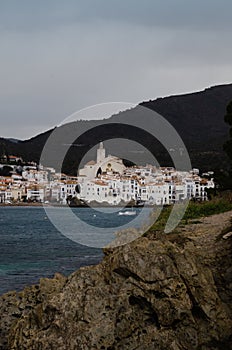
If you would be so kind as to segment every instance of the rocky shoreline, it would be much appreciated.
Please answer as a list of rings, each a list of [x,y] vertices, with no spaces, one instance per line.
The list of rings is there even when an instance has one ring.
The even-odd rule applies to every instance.
[[[232,211],[198,220],[167,235],[156,231],[152,231],[130,243],[120,247],[104,249],[105,255],[101,263],[95,266],[83,267],[67,278],[57,273],[53,279],[41,279],[39,285],[26,288],[20,293],[10,292],[0,297],[0,349],[5,350],[43,349],[72,350],[106,349],[151,350],[158,349],[185,350],[232,349],[232,222]]]

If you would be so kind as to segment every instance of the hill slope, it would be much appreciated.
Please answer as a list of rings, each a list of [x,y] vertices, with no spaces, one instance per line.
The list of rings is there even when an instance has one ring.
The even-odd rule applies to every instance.
[[[142,102],[140,105],[156,111],[167,119],[172,124],[184,141],[190,154],[193,167],[198,167],[204,170],[227,167],[228,160],[222,149],[222,145],[228,137],[228,128],[224,121],[225,108],[230,100],[232,100],[232,84],[212,87],[200,92],[193,93],[182,95],[159,98],[153,101]],[[73,124],[73,128],[81,131],[84,125],[88,124],[89,129],[94,128],[92,132],[86,134],[78,141],[84,145],[78,148],[71,147],[64,163],[63,171],[71,173],[75,173],[78,165],[83,155],[95,144],[102,140],[113,137],[117,133],[118,137],[128,138],[128,130],[119,127],[117,131],[115,127],[109,128],[101,127],[104,121],[78,121]],[[46,132],[28,140],[15,142],[8,139],[0,138],[0,156],[3,152],[20,156],[27,161],[39,161],[41,152],[46,141],[52,130]],[[130,130],[130,138],[141,142],[142,139],[145,147],[149,146],[152,152],[158,159],[161,165],[170,165],[170,159],[167,155],[162,147],[156,143],[148,135],[142,134],[136,130]],[[126,123],[133,110],[129,110],[110,117],[116,123]],[[117,154],[117,144],[109,146],[109,150],[111,154]],[[130,153],[134,150],[128,149],[125,158],[130,159]],[[142,162],[150,161],[146,155],[142,155]],[[89,159],[95,157],[95,153],[90,151]],[[58,148],[63,146],[57,144]]]

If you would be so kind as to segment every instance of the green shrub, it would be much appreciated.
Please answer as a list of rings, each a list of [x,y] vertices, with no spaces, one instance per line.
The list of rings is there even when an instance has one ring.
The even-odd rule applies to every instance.
[[[215,197],[210,201],[202,202],[190,202],[184,215],[179,225],[184,225],[189,223],[189,221],[203,217],[221,213],[232,210],[232,192],[227,192]],[[173,206],[164,207],[159,217],[150,230],[163,230],[165,226],[171,212]]]

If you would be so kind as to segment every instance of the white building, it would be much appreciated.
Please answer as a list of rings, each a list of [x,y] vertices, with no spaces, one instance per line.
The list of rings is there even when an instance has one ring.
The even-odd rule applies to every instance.
[[[172,167],[162,167],[158,168],[151,165],[141,166],[125,167],[122,160],[117,157],[110,155],[106,156],[106,152],[102,142],[97,150],[96,161],[89,161],[79,172],[79,177],[71,177],[64,174],[56,173],[54,168],[37,167],[33,165],[23,168],[22,176],[12,172],[12,177],[0,177],[0,202],[7,202],[24,200],[42,202],[53,202],[65,205],[71,198],[75,197],[88,203],[95,201],[95,202],[102,203],[106,202],[111,205],[132,202],[142,202],[152,205],[167,205],[183,201],[187,199],[194,199],[202,201],[207,200],[207,189],[215,187],[213,179],[209,179],[212,174],[210,171],[206,174],[208,178],[200,178],[198,169],[194,169],[190,171],[178,171]]]
[[[48,172],[43,170],[39,170],[29,169],[27,170],[23,170],[22,175],[22,177],[26,180],[30,182],[44,183],[48,182]]]
[[[109,161],[109,158],[105,156],[105,151],[102,142],[97,152],[97,162],[91,161],[80,171],[79,181],[81,190],[77,197],[87,202],[95,201],[99,203],[107,202],[112,205],[116,205],[122,202],[128,202],[133,201],[137,202],[141,201],[151,205],[160,205],[171,204],[183,201],[187,199],[207,200],[207,194],[206,189],[215,187],[213,180],[202,179],[199,175],[199,169],[194,169],[189,172],[183,171],[178,171],[171,167],[166,167],[159,168],[149,165],[144,167],[138,166],[117,169],[115,165],[121,164],[115,156],[112,160],[116,160],[113,162],[114,169],[109,164],[104,169],[105,160]],[[101,171],[98,170],[101,164]],[[119,171],[114,171],[115,168]]]
[[[27,189],[27,195],[26,199],[29,201],[41,202],[45,202],[44,201],[45,192],[43,187],[32,187]]]
[[[96,161],[93,160],[88,162],[83,168],[79,170],[79,174],[78,179],[79,182],[82,182],[86,180],[92,180],[102,174],[107,173],[116,174],[114,173],[122,174],[123,172],[126,168],[123,163],[123,162],[120,158],[113,156],[110,155],[106,156],[106,152],[102,142],[101,142],[97,151],[97,157]]]

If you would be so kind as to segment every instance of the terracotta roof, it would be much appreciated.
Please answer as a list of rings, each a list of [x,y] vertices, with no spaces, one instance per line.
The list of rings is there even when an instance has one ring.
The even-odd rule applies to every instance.
[[[108,184],[107,183],[103,181],[98,180],[94,182],[96,184],[102,186],[107,186]]]
[[[87,163],[85,164],[88,165],[95,165],[97,163],[93,160],[92,160]]]

